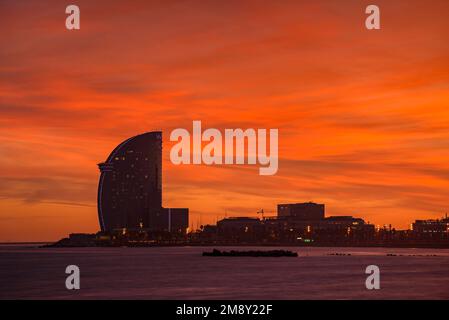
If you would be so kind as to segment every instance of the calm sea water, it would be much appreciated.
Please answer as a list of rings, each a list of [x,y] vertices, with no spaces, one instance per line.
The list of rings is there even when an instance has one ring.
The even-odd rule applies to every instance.
[[[299,252],[299,258],[202,257],[200,253],[213,248],[189,247],[155,248],[80,248],[72,249],[56,248],[46,249],[23,246],[0,246],[0,299],[161,299],[449,299],[449,250],[364,248],[283,248]],[[381,271],[381,289],[369,291],[365,287],[365,267],[372,264],[379,266]],[[81,273],[81,289],[70,291],[65,288],[65,267],[72,264],[79,266]],[[352,256],[332,256],[331,253],[350,253]],[[390,253],[404,256],[385,256]],[[251,249],[269,249],[252,247]]]

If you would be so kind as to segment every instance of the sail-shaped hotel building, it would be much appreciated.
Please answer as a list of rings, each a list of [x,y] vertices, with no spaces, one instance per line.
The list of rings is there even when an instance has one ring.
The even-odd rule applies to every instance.
[[[132,137],[119,144],[111,153],[105,162],[98,164],[101,173],[98,190],[98,213],[100,226],[102,231],[112,231],[116,229],[143,229],[154,231],[185,232],[188,226],[188,208],[176,208],[170,209],[162,207],[162,131],[153,131]]]

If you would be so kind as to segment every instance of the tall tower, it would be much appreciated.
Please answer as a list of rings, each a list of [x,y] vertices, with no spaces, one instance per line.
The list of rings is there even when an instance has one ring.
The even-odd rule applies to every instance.
[[[101,173],[98,190],[98,212],[101,231],[109,231],[120,228],[136,228],[140,227],[151,228],[161,213],[162,207],[162,131],[148,132],[125,140],[114,149],[104,163],[98,164]]]

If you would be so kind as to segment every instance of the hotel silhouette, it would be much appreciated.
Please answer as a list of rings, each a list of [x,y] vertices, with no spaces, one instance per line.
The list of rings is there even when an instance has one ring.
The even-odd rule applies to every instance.
[[[98,210],[99,222],[102,232],[111,232],[119,230],[142,230],[158,232],[170,232],[185,233],[188,226],[188,208],[162,208],[162,131],[153,131],[132,137],[119,144],[111,153],[105,162],[98,164],[101,173],[98,190]]]

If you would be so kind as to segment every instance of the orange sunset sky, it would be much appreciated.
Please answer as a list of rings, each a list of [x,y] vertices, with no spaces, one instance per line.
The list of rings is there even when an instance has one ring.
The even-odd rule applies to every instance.
[[[407,228],[414,219],[442,217],[449,208],[449,1],[400,0],[377,1],[261,1],[232,0],[220,1],[11,1],[1,0],[0,9],[0,241],[37,241],[56,240],[72,232],[95,232],[99,229],[96,202],[99,173],[96,164],[105,160],[112,149],[126,138],[147,131],[162,130],[164,135],[163,190],[164,207],[190,207],[191,225],[211,223],[224,216],[254,216],[261,207],[270,215],[275,215],[276,203],[313,201],[326,204],[326,215],[354,215],[376,224]],[[201,120],[204,128],[279,128],[279,172],[274,176],[259,176],[257,166],[174,166],[169,159],[171,129],[192,128],[192,120]],[[81,31],[68,31],[65,27],[65,6],[76,3],[81,9]],[[365,27],[365,7],[373,2],[381,8],[381,30],[368,31]]]

